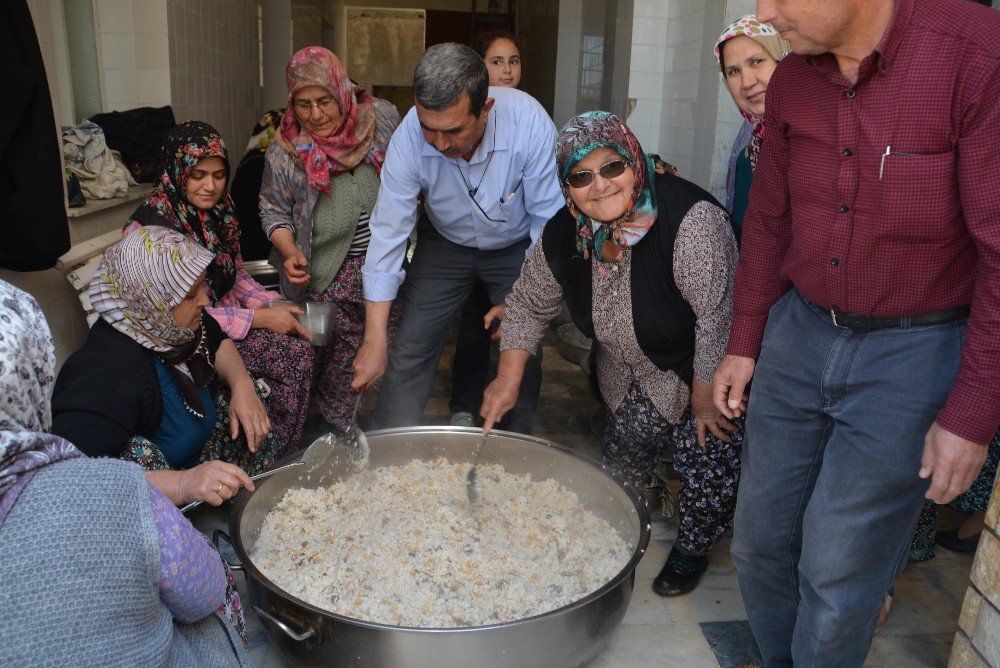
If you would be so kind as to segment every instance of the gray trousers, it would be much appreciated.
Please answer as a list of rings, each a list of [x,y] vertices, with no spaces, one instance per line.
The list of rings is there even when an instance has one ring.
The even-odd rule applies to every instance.
[[[419,236],[414,256],[400,292],[401,308],[398,332],[389,347],[387,368],[372,420],[372,427],[376,429],[418,425],[431,390],[438,364],[449,329],[459,309],[471,293],[477,281],[483,282],[494,305],[504,302],[519,274],[530,242],[525,239],[502,249],[486,251],[463,246],[447,240],[430,225],[419,227]],[[527,434],[533,427],[541,381],[541,348],[527,362],[517,404],[497,427]]]

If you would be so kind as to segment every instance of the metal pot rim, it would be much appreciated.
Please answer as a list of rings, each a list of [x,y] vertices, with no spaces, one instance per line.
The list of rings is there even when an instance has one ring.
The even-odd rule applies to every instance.
[[[628,563],[610,580],[600,588],[580,599],[564,606],[537,615],[499,624],[465,627],[437,627],[433,628],[398,626],[362,620],[335,613],[303,601],[270,581],[255,565],[244,548],[240,527],[241,513],[253,495],[243,488],[234,500],[229,523],[232,545],[245,571],[273,594],[321,617],[369,629],[425,634],[471,632],[514,627],[567,612],[586,605],[615,588],[634,570],[647,549],[651,533],[651,525],[645,500],[632,485],[616,472],[589,456],[562,445],[538,437],[500,430],[492,430],[497,434],[556,450],[596,467],[624,491],[638,513],[640,528],[638,542]],[[464,433],[481,434],[481,429],[472,427],[434,426],[418,426],[406,428],[392,428],[366,432],[368,436],[433,433]],[[283,459],[278,465],[289,463],[300,457],[303,449]]]

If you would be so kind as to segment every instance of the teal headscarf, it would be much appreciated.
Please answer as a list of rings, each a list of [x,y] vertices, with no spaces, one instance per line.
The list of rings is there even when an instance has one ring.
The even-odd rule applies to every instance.
[[[576,219],[578,228],[577,249],[585,259],[589,257],[589,250],[593,249],[597,259],[602,260],[602,244],[608,239],[619,246],[635,245],[646,233],[656,219],[657,209],[651,174],[655,173],[653,161],[642,149],[636,137],[623,121],[611,112],[591,111],[580,114],[568,121],[556,139],[556,160],[561,188],[569,209]],[[615,221],[593,221],[578,210],[573,202],[566,179],[573,167],[593,151],[602,147],[609,148],[620,154],[635,172],[635,182],[628,209]]]

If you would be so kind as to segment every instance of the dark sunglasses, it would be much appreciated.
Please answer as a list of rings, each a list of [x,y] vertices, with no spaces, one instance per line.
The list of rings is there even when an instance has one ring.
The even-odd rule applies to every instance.
[[[624,159],[618,159],[607,162],[596,171],[605,179],[609,180],[621,175],[629,165]],[[566,183],[573,188],[580,188],[585,187],[591,184],[593,180],[595,172],[590,170],[583,170],[571,173],[566,178]]]

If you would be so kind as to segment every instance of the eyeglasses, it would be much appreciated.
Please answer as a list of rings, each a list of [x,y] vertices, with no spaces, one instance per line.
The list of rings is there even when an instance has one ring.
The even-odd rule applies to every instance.
[[[314,106],[318,107],[321,111],[326,112],[330,110],[332,106],[336,104],[336,100],[331,97],[326,97],[316,101],[304,100],[296,101],[294,105],[297,111],[304,113],[309,113]]]
[[[629,163],[622,159],[618,159],[607,162],[596,171],[605,179],[610,180],[623,174]],[[592,183],[595,172],[591,170],[581,170],[569,174],[565,180],[568,185],[573,188],[582,188],[588,186]]]

